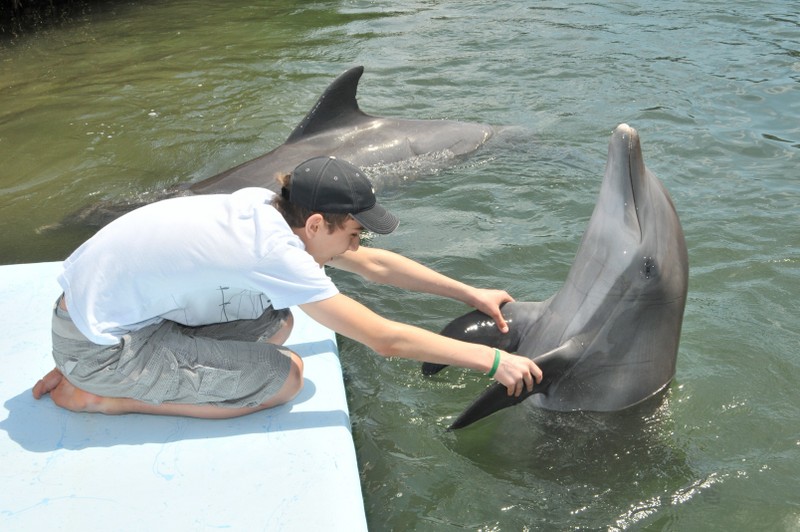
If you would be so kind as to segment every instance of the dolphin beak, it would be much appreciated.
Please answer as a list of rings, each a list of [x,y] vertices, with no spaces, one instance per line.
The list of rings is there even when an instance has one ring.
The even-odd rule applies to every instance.
[[[604,196],[604,200],[610,202],[622,202],[614,205],[614,211],[623,213],[623,219],[619,221],[629,230],[638,234],[640,238],[643,231],[640,209],[646,194],[647,175],[642,154],[638,132],[628,124],[620,124],[614,131],[609,144],[608,157],[603,187],[610,187]]]

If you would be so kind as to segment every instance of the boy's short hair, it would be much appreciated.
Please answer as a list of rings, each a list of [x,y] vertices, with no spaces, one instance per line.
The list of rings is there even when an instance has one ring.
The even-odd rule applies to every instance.
[[[288,225],[292,228],[299,228],[304,226],[308,218],[315,212],[290,202],[285,196],[279,193],[273,197],[271,202],[272,206],[281,213]],[[344,213],[320,213],[328,226],[328,231],[332,233],[335,229],[344,227],[347,220],[351,218],[350,214]],[[283,190],[290,188],[291,182],[291,174],[287,174],[276,178]]]

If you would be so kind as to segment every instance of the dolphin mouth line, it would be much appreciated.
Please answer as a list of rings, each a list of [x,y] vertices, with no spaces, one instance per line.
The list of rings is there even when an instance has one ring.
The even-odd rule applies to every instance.
[[[628,132],[627,145],[627,158],[628,176],[634,211],[636,218],[639,231],[639,241],[642,242],[644,235],[642,220],[640,215],[637,197],[637,192],[634,180],[634,166],[632,160],[632,156],[634,148],[634,136]]]
[[[636,195],[636,191],[633,185],[633,180],[631,175],[631,192],[633,199],[634,206],[634,210],[636,217],[639,230],[639,242],[641,243],[644,238],[644,234],[642,220],[640,214]],[[630,166],[630,160],[629,163]]]

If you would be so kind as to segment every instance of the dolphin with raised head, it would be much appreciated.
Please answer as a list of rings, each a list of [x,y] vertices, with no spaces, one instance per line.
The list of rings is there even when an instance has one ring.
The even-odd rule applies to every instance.
[[[240,188],[256,186],[277,189],[275,177],[290,173],[297,165],[314,156],[324,155],[337,157],[362,168],[378,165],[386,165],[426,155],[439,154],[449,158],[470,154],[485,144],[494,135],[494,129],[489,125],[448,120],[415,120],[378,117],[365,114],[359,107],[356,96],[359,81],[364,69],[360,66],[348,70],[331,83],[312,108],[283,144],[265,154],[219,174],[190,186],[189,190],[196,194],[231,192]]]
[[[499,410],[523,402],[554,411],[618,411],[637,404],[665,389],[675,374],[677,353],[687,293],[688,275],[688,255],[682,228],[673,203],[665,187],[645,166],[637,131],[623,123],[614,131],[609,144],[607,165],[596,205],[564,285],[554,296],[543,302],[515,302],[504,305],[503,314],[509,323],[510,331],[502,335],[487,315],[474,311],[452,321],[441,333],[446,336],[496,347],[531,358],[543,370],[543,381],[519,397],[509,397],[504,386],[494,383],[456,419],[450,428],[464,427]],[[429,375],[441,370],[444,366],[424,363],[423,372]]]

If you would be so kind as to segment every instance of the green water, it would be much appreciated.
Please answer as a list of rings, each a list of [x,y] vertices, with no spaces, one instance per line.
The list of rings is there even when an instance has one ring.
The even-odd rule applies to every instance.
[[[797,2],[699,1],[618,3],[442,1],[209,2],[190,0],[94,5],[70,21],[0,42],[0,263],[61,260],[92,232],[84,228],[41,231],[82,206],[102,200],[143,197],[171,184],[202,179],[280,145],[332,78],[355,64],[367,67],[358,94],[363,109],[371,114],[420,118],[449,118],[514,126],[475,156],[444,169],[408,168],[409,182],[384,186],[382,200],[403,219],[400,230],[373,243],[401,252],[471,284],[506,288],[519,300],[544,300],[561,287],[594,204],[612,128],[624,121],[640,130],[646,163],[672,192],[686,235],[692,269],[676,378],[663,402],[612,415],[560,414],[514,408],[458,433],[444,428],[489,382],[476,373],[451,369],[434,379],[422,379],[414,362],[382,359],[350,341],[340,343],[369,526],[373,530],[800,530],[800,320],[797,315],[800,285],[800,6]],[[340,287],[386,316],[436,330],[467,309],[454,302],[364,284],[357,279],[335,275]]]

